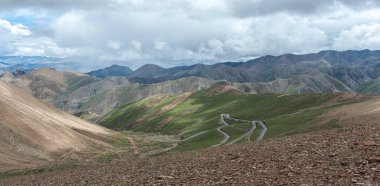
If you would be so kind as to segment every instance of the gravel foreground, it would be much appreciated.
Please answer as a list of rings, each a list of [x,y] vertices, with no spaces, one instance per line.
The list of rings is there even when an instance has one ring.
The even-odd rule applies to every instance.
[[[142,185],[177,185],[181,184],[188,185],[294,185],[306,184],[311,185],[325,184],[338,185],[380,185],[380,125],[376,124],[362,125],[353,127],[327,130],[312,133],[267,140],[257,143],[253,142],[244,144],[233,145],[185,153],[175,153],[160,156],[134,160],[123,160],[105,164],[88,165],[73,169],[16,177],[0,181],[0,185]]]

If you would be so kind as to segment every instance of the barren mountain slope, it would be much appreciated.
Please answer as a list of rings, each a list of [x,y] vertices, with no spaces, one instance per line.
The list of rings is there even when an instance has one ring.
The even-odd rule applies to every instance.
[[[96,80],[95,79],[84,74],[73,72],[67,72],[65,71],[61,72],[54,69],[45,68],[43,69],[39,69],[31,72],[25,75],[20,76],[12,79],[8,78],[4,80],[22,89],[32,95],[42,100],[49,100],[62,93],[71,87],[69,86],[85,84]]]
[[[346,105],[334,110],[333,110],[319,118],[319,119],[314,122],[322,124],[334,121],[336,124],[343,125],[347,126],[347,125],[370,124],[380,124],[380,97],[376,96],[370,100],[350,105]],[[380,135],[380,131],[378,131],[379,136]]]
[[[111,135],[111,131],[99,126],[87,122],[45,104],[35,98],[24,93],[22,91],[3,82],[0,82],[0,131],[1,135],[0,140],[0,171],[17,168],[21,168],[29,165],[38,163],[38,160],[45,161],[51,159],[51,154],[58,154],[65,151],[81,151],[108,146],[105,142],[101,141],[101,136]]]

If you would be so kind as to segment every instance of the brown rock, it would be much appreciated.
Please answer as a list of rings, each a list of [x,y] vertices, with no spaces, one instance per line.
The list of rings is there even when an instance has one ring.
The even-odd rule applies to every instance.
[[[233,177],[223,176],[224,181],[225,180],[228,180],[232,178]]]
[[[376,142],[375,141],[371,139],[372,140],[367,140],[363,141],[363,144],[366,146],[376,146]]]
[[[159,175],[161,176],[157,176],[158,181],[159,180],[172,179],[174,178],[171,176]]]
[[[380,162],[380,157],[371,157],[367,159],[369,163],[373,163]]]

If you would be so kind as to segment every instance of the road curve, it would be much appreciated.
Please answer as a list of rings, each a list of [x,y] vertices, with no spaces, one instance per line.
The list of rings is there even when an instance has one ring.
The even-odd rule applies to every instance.
[[[221,142],[211,147],[217,147],[224,144],[225,143],[229,140],[230,136],[226,133],[222,131],[222,127],[223,128],[230,125],[226,122],[225,123],[224,117],[229,118],[230,118],[230,115],[228,114],[221,114],[220,117],[220,121],[219,123],[223,126],[218,127],[217,130],[220,133],[224,136]]]
[[[258,139],[257,137],[257,141],[261,141],[265,135],[268,129],[267,128],[265,124],[263,123],[265,122],[259,121],[258,122],[258,123],[262,129],[260,133]]]
[[[257,124],[262,128],[256,141],[261,141],[264,137],[268,129],[264,123],[265,122],[259,121],[251,121],[234,118],[231,117],[230,114],[221,114],[220,117],[220,121],[219,123],[223,126],[218,127],[217,130],[220,133],[224,136],[220,143],[217,144],[211,147],[217,147],[222,145],[226,143],[229,144],[233,144],[241,140],[242,139],[247,138],[248,141],[250,141],[250,137],[257,127]],[[250,130],[245,133],[236,139],[227,143],[227,142],[230,138],[230,136],[221,129],[223,128],[230,125],[223,119],[226,119],[224,118],[229,119],[236,121],[246,122],[250,122],[252,126],[251,126]]]

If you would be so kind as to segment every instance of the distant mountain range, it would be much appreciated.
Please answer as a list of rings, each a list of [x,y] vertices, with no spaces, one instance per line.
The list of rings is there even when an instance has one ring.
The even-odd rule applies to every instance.
[[[58,62],[59,58],[48,57],[40,56],[0,56],[0,71],[13,71],[17,70],[30,71],[34,69],[48,67],[58,67],[57,60]]]
[[[124,76],[128,77],[129,81],[137,83],[149,84],[156,83],[188,77],[199,77],[214,80],[225,80],[234,83],[258,83],[263,87],[274,86],[286,88],[280,92],[300,93],[315,92],[355,92],[361,90],[369,90],[365,87],[367,82],[371,82],[371,87],[379,81],[377,79],[380,75],[380,51],[372,51],[368,50],[356,51],[351,50],[341,52],[328,50],[316,53],[300,55],[286,54],[279,56],[266,56],[245,62],[229,62],[210,65],[197,64],[189,66],[179,66],[167,69],[153,64],[147,64],[132,72],[126,67],[124,75],[120,70],[116,71],[112,67],[88,73],[89,74],[97,77]],[[246,92],[255,92],[250,85],[245,87]],[[103,72],[101,76],[97,75],[99,72]],[[116,69],[122,69],[120,66]]]
[[[122,61],[95,59],[83,57],[72,57],[64,58],[41,56],[0,56],[0,73],[2,72],[20,70],[27,72],[38,69],[43,68],[54,68],[58,70],[77,71],[82,72],[86,72],[104,67],[104,65],[111,65],[115,63],[122,63]]]
[[[219,63],[211,65],[207,65],[197,64],[189,66],[179,66],[167,69],[153,64],[144,65],[132,73],[129,72],[125,75],[137,81],[139,77],[141,81],[155,82],[192,76],[201,77],[217,80],[225,80],[238,83],[253,82],[269,82],[280,78],[287,79],[296,75],[309,74],[316,71],[339,77],[340,77],[346,72],[353,75],[359,71],[363,72],[363,69],[358,69],[358,67],[365,67],[364,72],[371,77],[378,76],[377,69],[380,63],[380,51],[362,50],[364,51],[346,51],[342,52],[334,51],[322,51],[318,53],[306,54],[302,55],[286,54],[279,56],[266,56],[245,62],[233,62]],[[108,76],[118,75],[113,73],[111,68]],[[376,69],[371,70],[372,67]]]
[[[63,110],[90,120],[95,121],[115,108],[125,104],[131,103],[151,96],[158,95],[179,94],[187,92],[193,92],[209,88],[218,85],[224,85],[242,92],[255,94],[260,93],[298,94],[307,93],[347,92],[375,94],[380,94],[380,51],[362,50],[364,51],[346,51],[342,52],[332,51],[323,51],[318,53],[301,55],[286,54],[279,56],[266,56],[245,62],[232,62],[209,65],[198,64],[189,66],[181,66],[170,68],[164,68],[157,65],[147,64],[132,72],[131,68],[116,65],[84,74],[80,73],[67,71],[63,72],[52,69],[39,69],[25,74],[21,71],[0,75],[0,79],[15,85],[38,98],[50,103]]]

